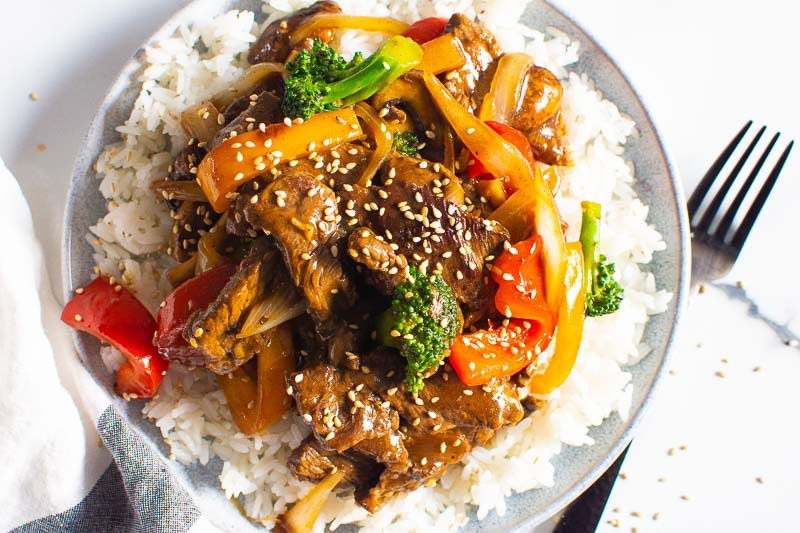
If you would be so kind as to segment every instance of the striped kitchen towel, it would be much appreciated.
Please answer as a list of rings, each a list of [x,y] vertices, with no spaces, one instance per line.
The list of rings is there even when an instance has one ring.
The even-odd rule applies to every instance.
[[[30,212],[16,180],[0,160],[0,222],[6,254],[0,262],[0,347],[4,363],[0,378],[0,455],[3,461],[0,476],[0,531],[28,532],[182,532],[217,531],[199,512],[189,495],[149,445],[125,421],[100,386],[95,383],[75,353],[69,332],[59,319],[61,307],[54,296],[33,229]]]

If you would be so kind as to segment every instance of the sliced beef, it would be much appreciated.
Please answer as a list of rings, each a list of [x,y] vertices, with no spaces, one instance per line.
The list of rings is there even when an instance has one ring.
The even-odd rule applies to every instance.
[[[417,489],[423,485],[436,481],[445,473],[449,465],[459,462],[463,456],[471,450],[471,442],[465,434],[457,430],[440,431],[434,434],[412,428],[406,433],[405,444],[409,453],[408,468],[404,471],[384,469],[378,479],[366,493],[356,494],[358,502],[369,511],[374,512],[388,499],[398,494]]]
[[[367,269],[364,273],[367,283],[378,289],[383,294],[389,296],[393,294],[396,286],[404,280],[408,273],[408,262],[404,255],[396,253],[384,237],[376,235],[370,228],[362,227],[351,232],[348,241],[348,250],[354,260],[362,265]]]
[[[327,364],[320,364],[302,370],[287,378],[299,413],[308,421],[315,436],[328,449],[341,453],[351,449],[386,464],[390,463],[405,464],[408,456],[399,433],[399,415],[382,398],[359,382],[360,372],[340,369]]]
[[[406,123],[406,127],[410,128],[425,145],[421,152],[425,157],[437,160],[442,160],[444,156],[444,144],[445,122],[433,101],[424,83],[422,72],[418,70],[413,70],[404,74],[387,87],[372,98],[371,103],[377,109],[387,111],[384,120],[388,123]]]
[[[248,56],[248,61],[252,64],[268,62],[275,62],[284,63],[293,49],[291,43],[291,35],[293,31],[302,25],[310,18],[317,14],[324,13],[341,13],[340,7],[333,1],[324,0],[316,2],[310,6],[296,11],[285,17],[270,23],[255,43],[251,46]],[[327,43],[333,39],[333,32],[329,30],[324,30],[314,35]],[[311,45],[307,42],[303,46]]]
[[[339,237],[337,225],[337,206],[335,194],[332,189],[321,183],[312,175],[300,171],[292,170],[274,180],[265,187],[250,195],[240,195],[234,207],[234,219],[237,213],[252,226],[273,236],[296,286],[302,290],[308,302],[309,310],[325,337],[331,333],[329,323],[337,310],[350,308],[356,299],[354,284],[345,271],[342,262],[337,258]]]
[[[189,319],[183,335],[204,359],[183,362],[206,367],[218,374],[229,373],[259,353],[265,346],[264,334],[257,334],[243,338],[236,338],[251,308],[269,292],[278,290],[292,283],[277,260],[277,253],[261,243],[257,243],[242,263],[238,271],[226,285],[215,301],[207,308],[198,312]]]
[[[561,101],[563,90],[560,82],[553,73],[543,67],[535,67],[527,72],[526,91],[523,100],[509,123],[513,127],[525,133],[531,144],[536,159],[548,164],[566,165],[570,161],[563,140],[563,125],[561,117]]]
[[[444,74],[444,83],[448,89],[465,108],[474,113],[479,107],[491,87],[491,82],[497,66],[497,61],[502,52],[493,35],[488,30],[461,14],[454,14],[448,21],[445,31],[452,34],[459,39],[466,54],[466,63],[461,67]]]
[[[470,307],[481,305],[487,294],[483,268],[486,256],[495,255],[508,237],[506,230],[499,225],[472,215],[448,202],[430,188],[422,187],[408,181],[394,181],[388,186],[365,188],[355,186],[340,192],[340,204],[353,205],[354,226],[368,226],[375,234],[383,236],[397,254],[405,256],[409,263],[418,265],[429,272],[440,274],[453,289],[458,301]],[[359,262],[360,250],[349,248],[347,253]],[[385,273],[390,276],[397,275],[392,265]]]
[[[383,468],[377,463],[366,456],[355,452],[340,454],[325,448],[312,434],[304,440],[299,447],[294,450],[290,456],[288,464],[290,470],[294,477],[301,480],[316,482],[321,480],[332,471],[334,467],[344,473],[344,482],[355,487],[357,491],[361,488],[369,488],[375,483]]]
[[[238,134],[259,128],[261,124],[267,125],[283,121],[283,114],[281,108],[281,98],[272,91],[262,91],[253,99],[249,99],[246,107],[223,128],[219,130],[209,145],[209,150],[214,148],[229,138],[233,133]]]
[[[197,202],[186,200],[180,202],[176,209],[171,210],[171,216],[173,220],[173,224],[168,251],[170,255],[180,262],[186,261],[197,252],[197,245],[202,234],[210,230],[219,219],[219,215],[205,202]]]
[[[172,163],[168,168],[168,179],[176,181],[194,181],[196,177],[196,168],[207,152],[206,148],[198,146],[197,143],[192,142],[179,152]]]
[[[460,207],[464,202],[465,192],[460,179],[442,164],[421,159],[401,155],[397,155],[389,158],[381,168],[379,175],[385,184],[388,179],[395,181],[402,181],[412,183],[421,187],[429,187],[435,195],[444,197],[450,202],[455,203]]]

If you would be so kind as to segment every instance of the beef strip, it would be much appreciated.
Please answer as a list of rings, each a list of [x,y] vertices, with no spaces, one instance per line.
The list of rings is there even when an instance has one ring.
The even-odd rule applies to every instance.
[[[364,274],[367,283],[376,288],[384,295],[389,296],[393,294],[396,286],[408,276],[408,261],[404,255],[396,253],[388,242],[381,236],[376,235],[370,228],[362,227],[351,232],[348,241],[348,250],[353,250],[357,252],[351,255],[355,261],[367,268]],[[393,274],[389,273],[389,267],[396,267],[397,271]]]
[[[197,145],[197,143],[192,142],[179,151],[172,163],[168,168],[168,179],[175,181],[194,181],[196,177],[196,169],[194,174],[191,170],[196,168],[207,152],[206,148]]]
[[[177,261],[182,262],[186,261],[197,252],[197,245],[201,236],[212,228],[220,216],[205,202],[197,202],[185,200],[180,202],[178,207],[170,212],[173,224],[168,251]]]
[[[342,454],[327,449],[311,434],[291,454],[288,463],[289,470],[295,478],[302,480],[316,482],[320,481],[336,467],[344,473],[344,483],[354,486],[357,491],[361,488],[369,489],[376,481],[382,469],[380,465],[366,456],[355,452],[346,452]]]
[[[341,13],[340,7],[333,1],[324,0],[316,2],[310,6],[296,11],[285,17],[270,23],[261,35],[251,47],[248,56],[248,61],[252,64],[268,62],[274,62],[285,63],[293,49],[291,43],[291,35],[293,31],[302,25],[310,18],[319,13]],[[333,39],[334,32],[326,29],[317,33],[315,36],[328,43]],[[310,47],[310,38],[303,43],[303,47]]]
[[[290,375],[287,381],[295,399],[298,411],[309,423],[316,438],[328,449],[341,453],[352,449],[369,457],[378,462],[389,465],[405,465],[408,456],[399,433],[399,416],[382,398],[372,391],[359,385],[360,372],[340,369],[327,364],[319,364]]]
[[[183,335],[196,349],[196,355],[189,360],[181,359],[184,363],[206,367],[218,374],[226,374],[236,369],[262,350],[265,342],[263,334],[257,334],[242,338],[236,338],[250,310],[265,294],[282,289],[291,284],[288,276],[277,260],[277,253],[262,242],[257,242],[243,261],[239,269],[225,286],[220,294],[208,308],[198,311],[188,320]]]
[[[210,143],[209,149],[213,149],[229,138],[233,133],[238,134],[258,128],[263,124],[267,125],[279,122],[284,118],[281,108],[281,98],[272,91],[261,91],[255,99],[248,99],[248,105],[223,128],[219,130]]]
[[[566,165],[570,162],[563,139],[563,123],[561,117],[561,99],[563,90],[560,82],[553,73],[546,69],[538,66],[530,70],[526,75],[527,79],[525,84],[526,92],[516,112],[510,120],[509,125],[525,133],[531,144],[536,159],[548,164]]]
[[[418,265],[429,272],[440,274],[453,289],[458,301],[470,307],[481,305],[487,294],[483,268],[486,257],[497,253],[502,242],[509,238],[506,230],[499,225],[472,215],[450,203],[430,188],[420,187],[409,181],[393,181],[388,186],[364,188],[355,186],[341,192],[339,197],[340,205],[353,206],[354,226],[368,226],[375,234],[384,236],[397,254],[405,256],[410,263]],[[348,255],[357,261],[362,261],[361,250],[349,248]],[[400,269],[391,265],[384,275],[395,276]],[[391,286],[391,279],[384,279],[383,285]]]
[[[460,103],[471,112],[475,112],[480,106],[485,95],[489,92],[498,60],[502,52],[494,37],[488,30],[461,14],[454,14],[448,21],[445,31],[452,34],[459,39],[466,54],[466,63],[461,67],[448,72],[444,74],[444,84]]]
[[[164,183],[168,185],[169,181],[194,181],[197,166],[206,153],[206,148],[198,146],[196,142],[191,142],[178,153],[169,168],[166,180],[153,182],[153,189],[163,196],[170,208],[170,214],[173,221],[168,254],[180,262],[188,260],[196,251],[198,242],[203,232],[207,231],[215,224],[219,217],[210,207],[208,203],[174,199],[170,194],[160,188],[159,184]]]
[[[416,489],[425,484],[429,484],[439,479],[446,471],[449,465],[459,462],[463,456],[471,450],[472,444],[467,435],[457,430],[440,431],[434,434],[413,428],[406,432],[405,444],[409,453],[408,469],[402,471],[385,469],[381,472],[377,482],[373,482],[369,490],[356,493],[357,501],[370,512],[374,512],[388,499],[398,494]]]
[[[309,311],[317,324],[319,332],[325,337],[330,336],[337,310],[346,309],[352,306],[356,298],[353,282],[345,271],[342,262],[337,258],[339,234],[336,222],[337,212],[336,198],[333,190],[321,183],[312,175],[292,169],[253,194],[240,195],[234,207],[234,218],[244,219],[253,227],[272,235],[296,286],[300,288],[308,301]]]

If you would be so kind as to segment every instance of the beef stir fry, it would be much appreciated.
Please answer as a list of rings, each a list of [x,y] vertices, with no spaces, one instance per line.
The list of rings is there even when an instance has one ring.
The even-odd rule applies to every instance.
[[[499,428],[519,422],[534,406],[530,395],[551,392],[567,378],[577,355],[584,318],[615,311],[623,298],[611,265],[598,252],[600,206],[585,201],[580,243],[566,243],[554,196],[560,183],[557,166],[570,164],[561,119],[561,83],[526,54],[504,54],[489,31],[459,13],[448,19],[425,19],[410,26],[391,19],[345,16],[334,2],[324,0],[270,24],[249,51],[251,66],[231,89],[185,111],[181,120],[189,141],[153,190],[167,201],[174,224],[168,253],[178,263],[166,274],[175,288],[162,305],[156,323],[131,297],[111,280],[100,280],[109,307],[124,299],[129,320],[148,321],[135,343],[122,331],[99,330],[87,309],[88,286],[65,308],[65,320],[119,347],[130,360],[118,376],[117,390],[131,398],[152,396],[169,360],[216,373],[235,421],[244,434],[256,434],[295,408],[312,432],[290,457],[289,467],[294,477],[320,484],[285,517],[289,526],[336,486],[352,486],[357,502],[372,512],[394,495],[433,483],[474,447],[487,444]],[[374,54],[344,59],[336,50],[341,27],[382,32],[388,37]],[[154,347],[147,345],[147,332],[157,328]],[[548,349],[548,363],[538,362]]]

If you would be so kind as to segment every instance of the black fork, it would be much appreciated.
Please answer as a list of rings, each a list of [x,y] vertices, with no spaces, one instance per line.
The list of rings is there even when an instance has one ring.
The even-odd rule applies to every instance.
[[[734,227],[735,216],[742,209],[744,201],[780,135],[776,133],[768,143],[726,210],[722,212],[722,204],[732,189],[743,167],[751,156],[766,130],[765,126],[761,127],[738,160],[705,210],[701,209],[703,202],[719,179],[723,168],[752,125],[750,120],[724,150],[703,177],[688,201],[688,209],[692,232],[693,259],[692,264],[692,284],[712,281],[721,278],[730,271],[772,190],[790,153],[794,141],[790,141],[769,173],[738,227]],[[718,224],[714,227],[714,220],[722,214]]]

